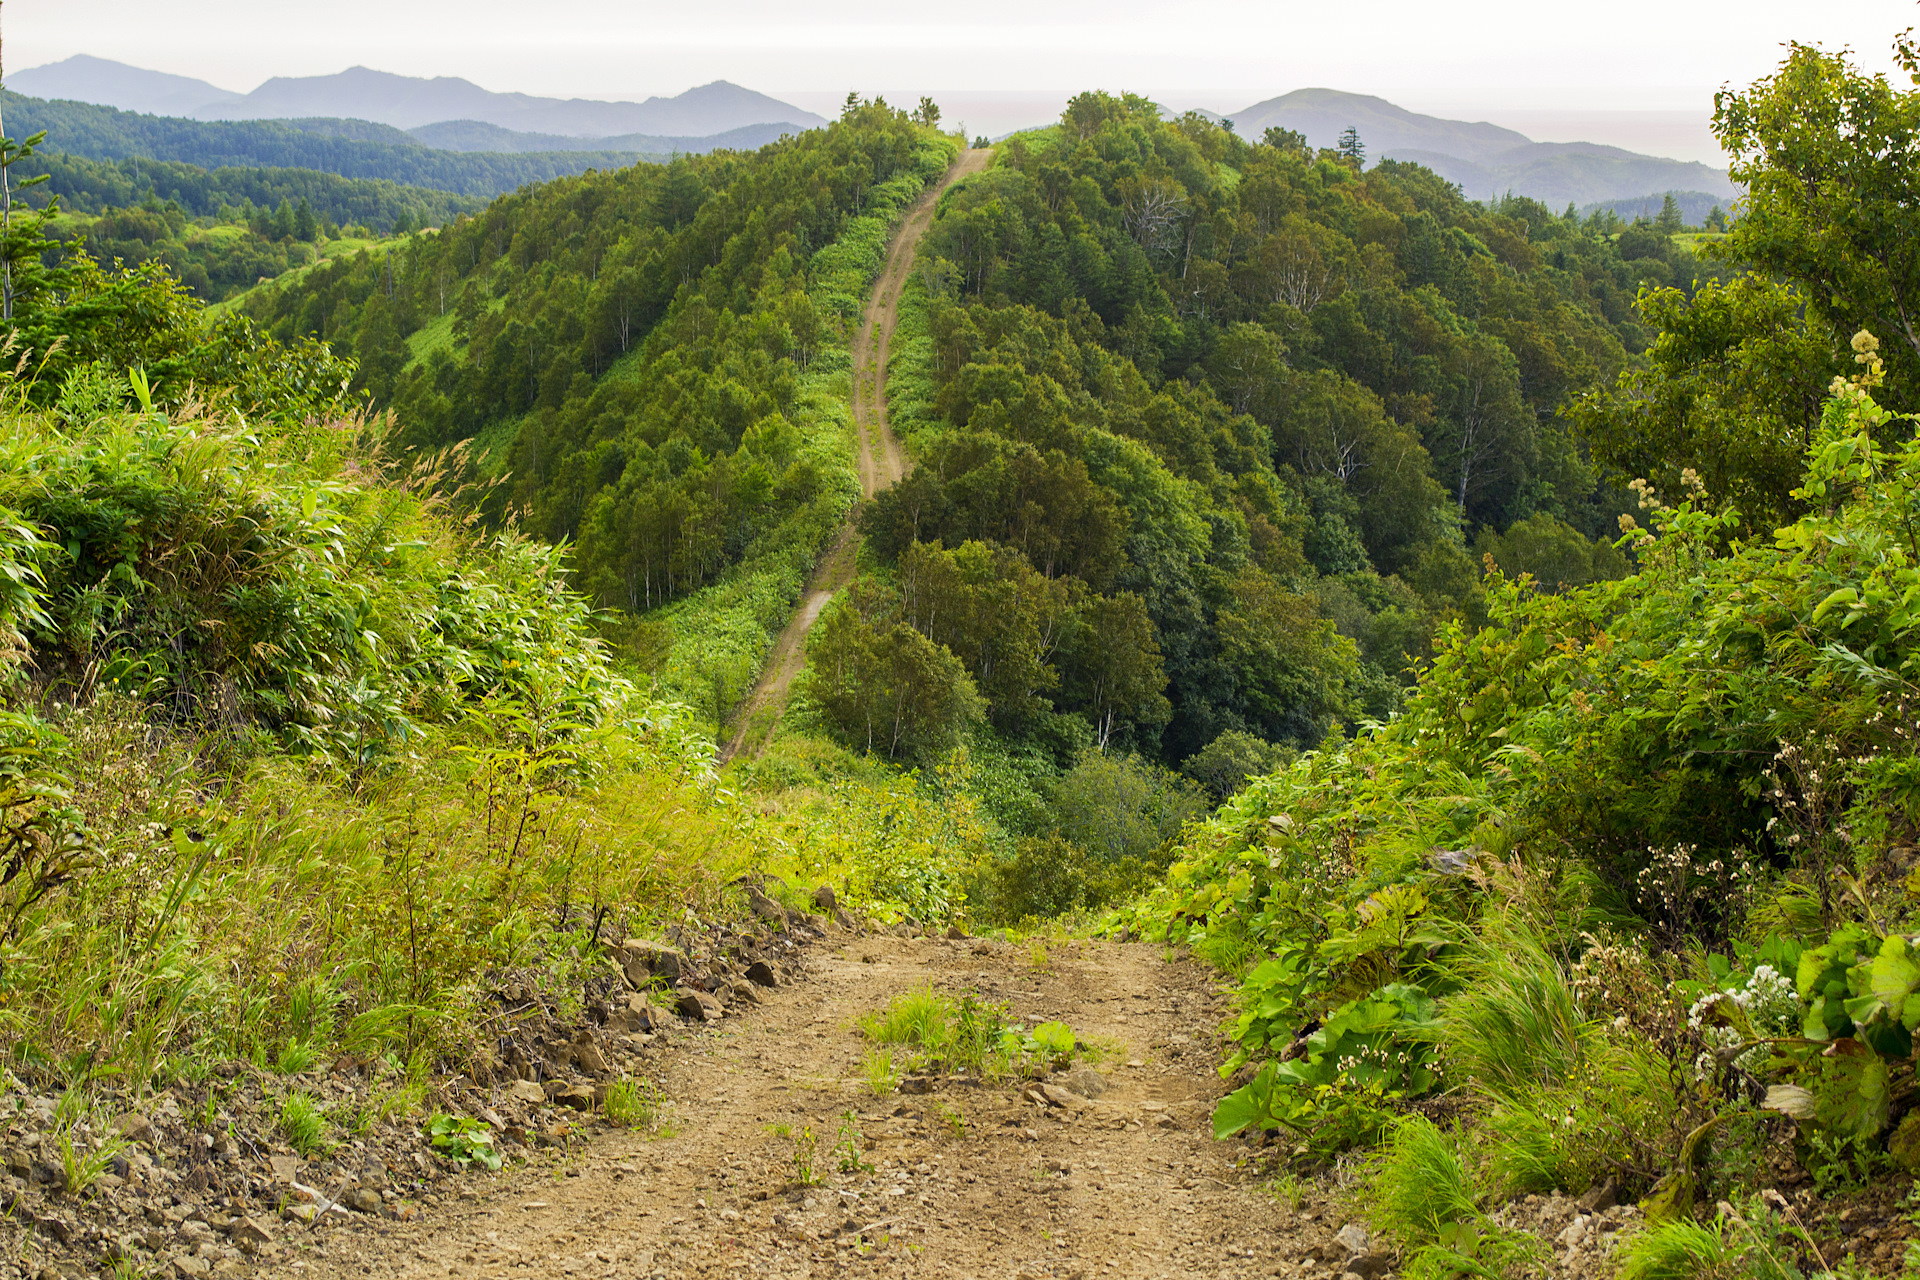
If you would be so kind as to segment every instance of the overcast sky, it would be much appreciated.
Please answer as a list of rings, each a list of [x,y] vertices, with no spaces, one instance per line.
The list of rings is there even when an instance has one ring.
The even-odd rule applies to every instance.
[[[1231,111],[1303,86],[1375,93],[1418,111],[1505,123],[1545,140],[1589,120],[1673,134],[1667,155],[1699,142],[1714,87],[1747,82],[1775,65],[1787,40],[1853,47],[1873,69],[1888,69],[1892,34],[1920,22],[1913,0],[1747,0],[1737,5],[1620,0],[1605,6],[1575,6],[1531,0],[1210,0],[976,0],[964,6],[885,5],[865,0],[706,0],[694,4],[639,0],[329,0],[321,4],[258,0],[14,0],[4,6],[5,67],[21,70],[84,52],[248,91],[270,76],[332,73],[355,63],[410,75],[459,75],[496,91],[635,100],[725,78],[819,110],[855,89],[898,97],[925,92],[950,99],[948,117],[994,133],[1080,88],[1132,89],[1173,105]]]

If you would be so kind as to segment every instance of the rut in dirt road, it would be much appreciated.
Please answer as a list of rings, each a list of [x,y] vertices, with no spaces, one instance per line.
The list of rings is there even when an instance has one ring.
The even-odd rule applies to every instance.
[[[853,345],[852,405],[863,499],[869,499],[904,476],[908,467],[905,453],[887,421],[885,388],[891,337],[897,323],[899,298],[911,272],[919,241],[929,227],[939,195],[955,182],[984,169],[992,153],[989,147],[967,150],[944,177],[909,210],[892,239],[885,264],[871,292]],[[856,537],[850,518],[813,574],[793,615],[772,646],[761,675],[735,715],[735,730],[715,761],[723,765],[744,750],[756,755],[764,748],[784,710],[791,684],[804,666],[806,636],[832,596],[853,581]]]
[[[1213,1070],[1222,1004],[1210,972],[1147,945],[1074,941],[1042,949],[996,941],[837,935],[817,946],[806,975],[708,1028],[677,1033],[659,1078],[671,1100],[665,1137],[611,1132],[566,1158],[537,1153],[522,1171],[472,1180],[476,1188],[427,1221],[388,1225],[382,1237],[350,1225],[320,1229],[262,1273],[276,1276],[509,1277],[544,1275],[643,1280],[696,1276],[1145,1277],[1296,1275],[1304,1258],[1332,1252],[1337,1219],[1316,1201],[1293,1207],[1256,1190],[1252,1172],[1235,1164],[1250,1148],[1210,1139],[1210,1105],[1225,1088]],[[1030,1023],[1064,1019],[1093,1051],[1094,1078],[1080,1068],[1041,1081],[907,1080],[903,1092],[876,1094],[863,1077],[857,1018],[925,985],[949,995],[980,994]]]

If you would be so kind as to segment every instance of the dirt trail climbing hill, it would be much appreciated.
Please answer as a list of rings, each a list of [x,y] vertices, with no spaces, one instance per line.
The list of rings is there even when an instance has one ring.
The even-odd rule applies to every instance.
[[[560,1162],[470,1180],[473,1188],[420,1222],[322,1227],[260,1272],[280,1277],[468,1277],[573,1276],[625,1280],[703,1275],[1071,1278],[1289,1275],[1316,1248],[1331,1256],[1338,1220],[1312,1202],[1300,1211],[1254,1189],[1250,1173],[1230,1163],[1245,1147],[1210,1140],[1210,1103],[1221,1091],[1213,1033],[1224,1011],[1209,972],[1146,945],[1105,942],[1054,943],[1047,953],[1003,942],[838,934],[817,945],[803,979],[766,992],[764,1004],[676,1037],[661,1082],[670,1098],[667,1137],[610,1132]],[[1062,1019],[1105,1053],[1098,1066],[1106,1089],[1078,1076],[1089,1098],[1059,1092],[1063,1106],[1035,1099],[1031,1081],[990,1085],[935,1078],[929,1092],[876,1095],[863,1078],[856,1018],[926,984],[953,995],[976,991],[1033,1021]],[[795,1142],[772,1127],[817,1136],[811,1187],[796,1179]],[[841,1140],[852,1139],[864,1168],[841,1172]]]
[[[887,422],[885,387],[890,341],[898,319],[898,301],[913,266],[918,243],[930,224],[939,195],[955,182],[984,169],[992,153],[988,147],[966,151],[939,183],[913,206],[895,233],[882,271],[873,288],[854,342],[853,411],[858,447],[858,472],[864,498],[868,499],[905,476],[908,460]],[[832,595],[853,581],[856,538],[850,522],[818,566],[796,611],[775,642],[756,685],[736,713],[736,730],[718,757],[722,765],[743,750],[763,747],[783,711],[792,682],[804,666],[805,638]]]

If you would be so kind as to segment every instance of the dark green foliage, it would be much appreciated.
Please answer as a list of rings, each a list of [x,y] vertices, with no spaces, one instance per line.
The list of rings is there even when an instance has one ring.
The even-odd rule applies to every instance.
[[[1217,803],[1225,800],[1245,787],[1251,779],[1264,777],[1290,765],[1298,754],[1291,749],[1277,746],[1244,731],[1228,730],[1182,764],[1182,771],[1205,787]]]
[[[994,169],[945,196],[927,243],[925,340],[914,348],[929,385],[895,417],[914,431],[922,466],[864,513],[863,530],[883,558],[902,560],[916,544],[994,543],[1088,598],[1137,598],[1165,685],[1148,703],[1089,712],[1067,667],[1078,658],[1068,632],[1059,645],[1059,684],[1032,687],[1057,710],[1086,715],[1098,733],[1178,761],[1230,731],[1311,747],[1338,726],[1393,711],[1405,669],[1420,660],[1436,616],[1472,609],[1476,568],[1463,534],[1537,519],[1516,537],[1534,551],[1545,528],[1570,525],[1580,544],[1612,529],[1616,501],[1552,415],[1572,393],[1620,367],[1643,338],[1622,324],[1635,281],[1604,234],[1521,201],[1488,212],[1414,166],[1384,164],[1372,172],[1289,145],[1250,145],[1194,115],[1164,122],[1145,100],[1080,94],[1055,128],[1004,144]]]
[[[230,167],[316,170],[350,179],[376,180],[481,198],[503,194],[521,186],[596,169],[617,168],[647,158],[632,152],[473,153],[442,151],[418,145],[362,140],[310,132],[276,121],[210,122],[144,115],[72,101],[49,102],[11,93],[0,94],[8,126],[26,133],[44,129],[56,138],[59,152],[93,161],[147,160],[182,163],[216,170]]]
[[[59,197],[64,209],[87,214],[171,204],[187,217],[252,222],[257,213],[272,213],[283,201],[309,208],[314,216],[340,227],[356,224],[387,230],[403,217],[416,226],[437,226],[481,207],[480,199],[378,179],[342,177],[318,170],[253,166],[208,168],[193,164],[140,157],[101,162],[55,152],[35,156],[22,170],[49,175],[41,194]],[[295,228],[296,239],[311,239]]]
[[[831,725],[856,749],[897,759],[934,762],[953,749],[982,717],[984,705],[966,668],[953,654],[872,602],[857,597],[836,606],[813,631],[809,644],[809,693]]]
[[[1889,378],[1879,393],[1887,406],[1903,413],[1920,407],[1920,349],[1915,340],[1914,298],[1920,289],[1920,221],[1916,221],[1908,155],[1920,130],[1920,95],[1849,65],[1847,54],[1795,44],[1775,75],[1716,97],[1715,133],[1735,162],[1730,173],[1751,192],[1725,239],[1713,248],[1719,261],[1744,273],[1697,292],[1650,288],[1639,300],[1644,320],[1662,330],[1649,368],[1624,373],[1615,386],[1582,402],[1578,420],[1599,458],[1623,471],[1675,490],[1683,469],[1694,471],[1713,501],[1736,508],[1751,531],[1791,521],[1806,510],[1793,494],[1823,396],[1836,375],[1850,371],[1849,341],[1863,327],[1882,337]],[[1917,52],[1904,38],[1895,53],[1911,71]],[[1651,228],[1628,228],[1620,240],[1658,234]]]
[[[539,537],[574,541],[582,578],[601,602],[639,612],[688,595],[753,553],[794,549],[807,561],[852,497],[821,378],[845,369],[842,341],[897,208],[946,165],[949,145],[887,108],[865,107],[829,127],[786,139],[750,156],[727,153],[562,180],[517,192],[431,236],[418,236],[394,252],[323,264],[291,287],[251,296],[246,311],[277,337],[319,337],[357,356],[359,386],[397,410],[405,443],[431,448],[478,438],[485,470],[512,473],[488,514],[517,510]]]

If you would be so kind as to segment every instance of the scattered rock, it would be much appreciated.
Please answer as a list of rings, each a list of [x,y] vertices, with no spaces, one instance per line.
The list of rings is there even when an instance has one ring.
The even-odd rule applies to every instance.
[[[1394,1260],[1394,1254],[1381,1250],[1371,1252],[1350,1257],[1345,1264],[1348,1274],[1357,1275],[1363,1280],[1382,1280],[1392,1268]]]
[[[151,1121],[146,1117],[137,1113],[128,1113],[117,1118],[114,1122],[113,1128],[129,1141],[139,1143],[151,1143],[153,1138],[153,1127]]]
[[[236,1220],[229,1234],[231,1242],[244,1253],[252,1255],[262,1248],[273,1244],[274,1238],[267,1226],[252,1218],[243,1217]]]
[[[633,992],[626,997],[624,1007],[618,1009],[608,1018],[606,1028],[616,1034],[635,1032],[657,1032],[668,1024],[672,1016],[651,1003],[645,995]]]
[[[783,931],[789,928],[789,916],[786,909],[756,886],[749,885],[746,889],[749,907],[757,917],[775,929]]]
[[[568,1085],[553,1096],[552,1101],[558,1105],[582,1112],[593,1111],[596,1101],[594,1090],[580,1085]]]
[[[901,1079],[897,1087],[898,1091],[903,1094],[924,1095],[933,1092],[934,1084],[933,1078],[929,1076],[906,1076]]]
[[[370,1188],[362,1187],[346,1192],[342,1198],[342,1202],[355,1211],[367,1214],[378,1214],[383,1203],[378,1192]]]
[[[833,915],[838,907],[837,898],[833,890],[830,886],[823,884],[816,888],[811,896],[811,900],[820,911],[829,915]]]
[[[193,1280],[210,1275],[213,1267],[209,1261],[187,1253],[175,1254],[170,1260],[173,1275],[183,1280]]]
[[[946,935],[949,940],[961,941],[968,939],[969,935],[959,924],[954,924],[949,927]]]
[[[600,1076],[608,1074],[609,1067],[600,1049],[589,1041],[577,1041],[574,1047],[574,1060],[577,1067],[586,1074]]]
[[[757,1005],[762,1003],[757,986],[750,980],[738,980],[728,986],[728,993],[733,1000],[740,1003]]]
[[[636,988],[648,987],[650,978],[658,977],[673,985],[678,985],[688,965],[686,955],[679,948],[666,944],[643,939],[629,938],[622,945],[620,949],[622,971],[630,984]]]
[[[1071,1110],[1081,1110],[1089,1105],[1085,1098],[1069,1089],[1049,1083],[1042,1082],[1028,1090],[1028,1097],[1039,1095],[1037,1099],[1051,1106]]]
[[[860,928],[858,920],[848,911],[843,907],[835,907],[831,914],[832,918],[837,925],[848,932],[859,932]]]
[[[779,985],[778,975],[771,965],[763,960],[756,960],[746,968],[746,978],[752,983],[765,987],[771,988]]]
[[[535,1104],[544,1104],[548,1097],[547,1093],[539,1083],[525,1080],[514,1080],[508,1087],[508,1095],[515,1100]]]
[[[1614,1207],[1618,1202],[1618,1193],[1617,1182],[1610,1178],[1605,1184],[1590,1189],[1577,1198],[1576,1203],[1581,1211],[1587,1213],[1603,1212]]]
[[[689,987],[682,987],[677,991],[676,1008],[682,1016],[702,1022],[718,1021],[724,1014],[724,1010],[719,1001],[708,993]]]
[[[1335,1233],[1335,1241],[1346,1249],[1350,1255],[1363,1255],[1368,1253],[1371,1239],[1368,1229],[1357,1223],[1347,1223]]]
[[[1097,1099],[1106,1091],[1107,1085],[1105,1078],[1092,1068],[1083,1065],[1069,1072],[1063,1079],[1062,1083],[1070,1090],[1088,1099]]]

